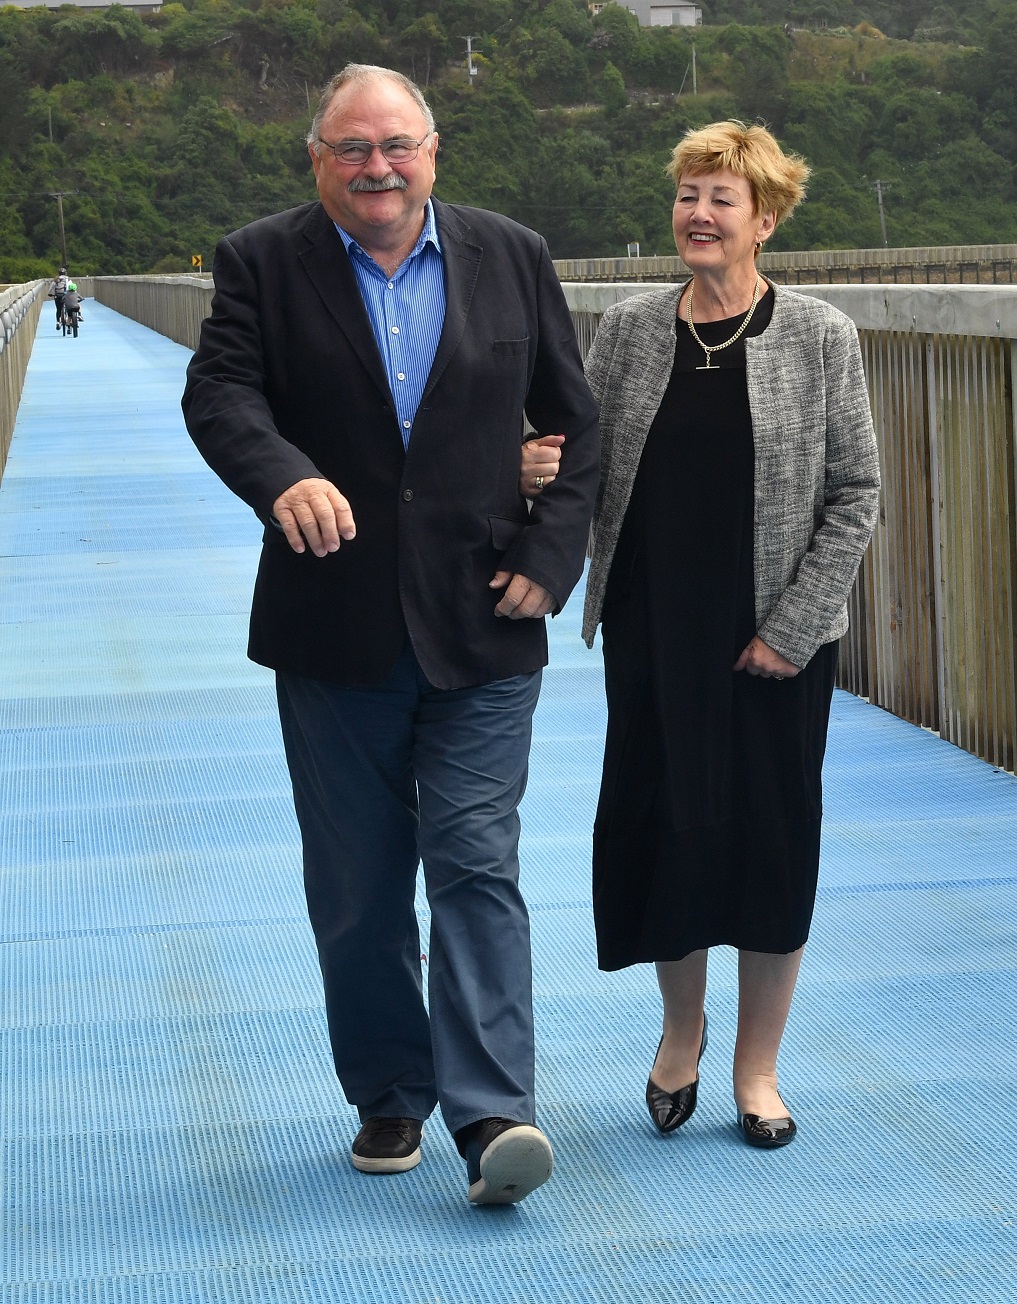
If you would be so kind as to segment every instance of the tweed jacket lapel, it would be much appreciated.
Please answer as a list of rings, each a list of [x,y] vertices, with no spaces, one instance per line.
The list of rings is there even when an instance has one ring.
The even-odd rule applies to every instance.
[[[587,378],[600,405],[602,441],[601,479],[593,524],[594,556],[606,559],[605,565],[592,568],[587,583],[587,610],[600,611],[609,567],[629,502],[646,439],[667,387],[673,366],[676,344],[676,309],[684,283],[626,299],[627,313],[610,313],[602,323],[586,363]]]
[[[615,441],[618,455],[624,463],[632,461],[633,479],[645,439],[667,387],[673,366],[676,343],[675,314],[684,283],[638,296],[629,301],[640,308],[640,329],[631,333],[620,333],[611,343],[610,355],[598,348],[593,349],[587,365],[587,377],[602,408],[609,406],[627,415]],[[611,371],[613,392],[606,392],[606,375]]]

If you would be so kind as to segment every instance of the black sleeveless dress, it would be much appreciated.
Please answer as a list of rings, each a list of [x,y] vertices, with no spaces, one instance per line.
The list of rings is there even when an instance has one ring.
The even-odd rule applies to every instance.
[[[822,804],[821,774],[836,668],[837,644],[826,644],[797,677],[779,681],[732,672],[733,664],[756,632],[753,577],[754,456],[742,340],[713,356],[710,371],[700,370],[706,358],[681,320],[672,376],[647,439],[607,584],[602,620],[608,720],[602,785],[594,833],[593,896],[600,968],[611,971],[639,962],[680,959],[693,951],[722,944],[753,951],[788,954],[807,941],[818,877]],[[706,344],[720,344],[736,331],[741,318],[696,326]],[[760,334],[770,322],[772,292],[758,306],[745,334]]]

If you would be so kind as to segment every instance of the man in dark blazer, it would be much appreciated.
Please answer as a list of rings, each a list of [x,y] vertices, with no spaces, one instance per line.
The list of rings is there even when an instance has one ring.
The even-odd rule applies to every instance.
[[[466,1163],[471,1201],[514,1203],[551,1175],[552,1149],[535,1121],[529,924],[518,886],[518,807],[525,785],[532,715],[547,654],[543,617],[560,609],[582,572],[600,461],[595,404],[586,384],[568,311],[543,239],[499,215],[431,200],[438,140],[429,108],[414,83],[388,70],[350,64],[326,86],[307,140],[321,201],[258,221],[220,241],[214,260],[215,297],[188,375],[183,405],[189,431],[206,460],[267,526],[252,610],[249,656],[276,671],[280,715],[303,845],[306,893],[321,964],[331,1044],[339,1080],[363,1123],[352,1147],[352,1163],[364,1173],[402,1172],[419,1162],[422,1125],[437,1103]],[[538,432],[565,434],[559,472],[529,510],[518,485],[524,412]],[[421,861],[431,913],[428,1014],[424,1007],[414,891]]]

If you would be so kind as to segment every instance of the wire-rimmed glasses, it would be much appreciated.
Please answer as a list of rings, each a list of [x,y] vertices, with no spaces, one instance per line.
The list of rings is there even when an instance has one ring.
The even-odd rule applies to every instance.
[[[361,166],[369,160],[375,149],[379,150],[387,162],[395,164],[407,163],[415,159],[421,146],[434,133],[428,132],[419,141],[408,138],[395,138],[381,142],[372,142],[361,140],[345,140],[334,143],[328,142],[319,137],[318,141],[333,153],[338,161],[351,166]]]

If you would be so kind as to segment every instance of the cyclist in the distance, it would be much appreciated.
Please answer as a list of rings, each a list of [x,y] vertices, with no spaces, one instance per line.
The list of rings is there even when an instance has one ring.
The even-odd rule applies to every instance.
[[[63,304],[67,289],[70,282],[66,267],[61,267],[48,292],[48,297],[55,299],[56,319],[56,329],[61,329],[63,321]]]

